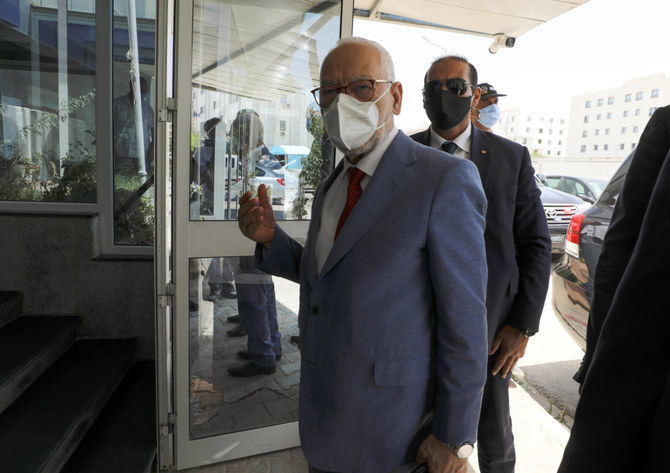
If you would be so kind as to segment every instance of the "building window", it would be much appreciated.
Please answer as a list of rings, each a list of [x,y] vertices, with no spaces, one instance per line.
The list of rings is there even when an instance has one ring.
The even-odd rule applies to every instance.
[[[589,100],[587,100],[585,104],[585,108],[591,108],[591,101]]]
[[[649,112],[649,116],[652,116],[653,114],[657,109],[657,107],[650,107]]]
[[[629,116],[629,112],[630,111],[626,110],[624,111],[623,112],[623,116],[624,118]]]
[[[659,90],[658,88],[656,89],[652,89],[651,94],[651,98],[655,98],[659,97]]]
[[[527,127],[526,130],[527,133],[530,133],[531,130],[530,127]]]
[[[559,146],[563,145],[562,144],[562,140],[559,140],[558,143]]]
[[[598,150],[598,145],[596,144],[593,145],[593,150],[596,151]]]
[[[609,112],[607,113],[607,117],[605,118],[610,119],[612,118],[612,114],[613,113]]]
[[[631,95],[630,93],[625,95],[625,102],[630,102],[632,99],[632,93]]]
[[[588,116],[584,116],[584,123],[589,123],[589,116],[587,115]]]
[[[643,99],[643,92],[640,91],[636,93],[636,101],[639,101]]]
[[[564,123],[564,119],[561,119],[560,122],[561,125],[565,124]]]
[[[538,139],[537,142],[539,144],[543,143],[542,142],[542,139]]]
[[[636,109],[635,112],[635,116],[640,116],[640,109]]]
[[[598,132],[601,130],[597,129],[595,131],[595,136],[599,136],[600,133]]]
[[[548,132],[549,134],[553,134],[553,129],[549,129]]]
[[[583,130],[582,135],[583,139],[584,138],[588,137],[588,132],[587,130]]]
[[[597,120],[601,120],[601,114],[597,114],[596,118]]]
[[[557,154],[557,156],[561,156],[561,151],[558,151]]]
[[[630,149],[631,149],[635,148],[636,144],[635,143],[631,143],[631,145]]]
[[[584,153],[586,150],[586,145],[581,145],[580,150],[581,153]]]
[[[549,150],[547,150],[547,156],[550,156],[551,155],[551,151]]]
[[[621,143],[620,146],[620,150],[624,150],[625,148],[625,144]]]
[[[603,146],[603,150],[606,151],[608,150],[608,144],[604,144]]]
[[[621,128],[621,134],[626,134],[627,130],[627,126],[626,128],[625,126]]]
[[[605,135],[609,135],[610,133],[610,129],[608,128],[606,129],[605,130]]]
[[[638,133],[639,129],[639,127],[638,126],[634,126],[633,129],[633,133]]]
[[[603,99],[601,98],[600,97],[597,101],[597,106],[600,107],[603,105]]]
[[[613,105],[614,103],[614,97],[612,96],[613,97],[608,97],[608,105]]]
[[[543,133],[543,129],[541,128],[537,131],[541,134]]]
[[[553,124],[554,123],[554,119],[552,117],[550,120],[550,124]]]

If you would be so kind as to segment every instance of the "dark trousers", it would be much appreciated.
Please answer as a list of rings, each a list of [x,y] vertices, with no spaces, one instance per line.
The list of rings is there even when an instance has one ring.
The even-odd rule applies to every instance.
[[[484,389],[478,432],[478,449],[479,465],[481,473],[513,473],[515,465],[515,453],[509,405],[509,386],[511,378],[511,371],[504,380],[499,374],[495,376],[490,374],[498,353],[489,357],[487,380]]]

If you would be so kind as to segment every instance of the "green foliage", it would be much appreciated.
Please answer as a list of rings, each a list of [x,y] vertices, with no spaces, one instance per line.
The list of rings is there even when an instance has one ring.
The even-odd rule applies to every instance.
[[[123,212],[117,212],[115,220],[115,240],[117,244],[142,245],[154,245],[154,220],[155,201],[152,187]],[[114,195],[117,210],[130,199],[141,185],[140,175],[120,175],[116,174]]]
[[[323,125],[323,117],[313,109],[310,112],[310,119],[308,122],[308,130],[314,138],[311,147],[309,155],[302,162],[302,170],[299,177],[299,191],[297,196],[293,202],[293,213],[299,220],[307,215],[306,207],[308,200],[306,193],[307,190],[314,191],[318,186],[321,180],[322,158],[322,147],[324,130]]]

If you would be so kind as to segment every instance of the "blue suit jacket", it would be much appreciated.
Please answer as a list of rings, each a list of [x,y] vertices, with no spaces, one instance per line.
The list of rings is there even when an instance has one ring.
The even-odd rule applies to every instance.
[[[300,401],[300,432],[303,451],[311,466],[328,471],[382,473],[414,460],[419,443],[432,431],[440,440],[452,444],[475,441],[486,367],[486,334],[485,301],[486,268],[484,240],[486,202],[475,167],[471,163],[418,144],[399,131],[341,231],[321,272],[317,273],[314,244],[321,219],[323,196],[343,167],[342,162],[318,189],[313,205],[313,216],[304,250],[278,227],[266,255],[256,251],[260,269],[301,283],[299,318],[302,362]]]
[[[502,137],[480,130],[473,126],[470,159],[477,167],[488,202],[485,239],[488,268],[487,304],[489,339],[490,344],[502,326],[508,324],[521,329],[538,330],[549,282],[551,258],[551,243],[546,218],[540,198],[541,193],[534,179],[534,171],[527,148]],[[430,129],[411,136],[417,141],[426,145],[430,145]]]

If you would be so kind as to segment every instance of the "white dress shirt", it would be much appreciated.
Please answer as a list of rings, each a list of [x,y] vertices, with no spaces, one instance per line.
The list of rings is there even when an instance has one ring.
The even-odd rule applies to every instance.
[[[452,155],[466,159],[470,159],[471,137],[472,132],[471,129],[472,123],[465,130],[452,141],[459,147]],[[442,145],[446,140],[436,133],[431,126],[430,131],[430,146],[434,148],[440,149]]]
[[[335,233],[339,219],[346,202],[348,186],[348,171],[353,165],[345,158],[342,172],[337,176],[324,196],[320,224],[316,237],[315,247],[317,270],[319,274],[333,246]],[[355,166],[365,173],[360,185],[364,191],[389,146],[398,133],[398,129],[394,126],[390,133],[372,150],[358,162]]]

